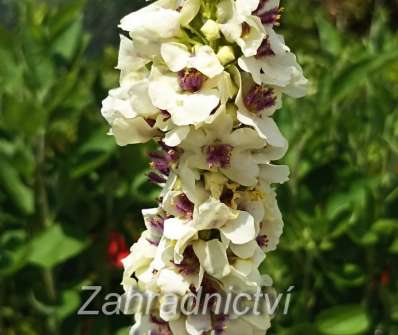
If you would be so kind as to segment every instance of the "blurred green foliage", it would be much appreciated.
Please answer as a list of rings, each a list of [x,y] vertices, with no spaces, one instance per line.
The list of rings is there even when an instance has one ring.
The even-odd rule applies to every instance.
[[[124,328],[132,321],[125,317],[77,317],[76,312],[85,296],[79,287],[90,284],[102,285],[105,292],[120,292],[120,272],[109,259],[109,241],[116,230],[127,237],[129,245],[134,242],[142,229],[140,209],[154,204],[158,190],[146,182],[148,146],[116,147],[112,138],[105,136],[107,128],[98,111],[108,89],[117,85],[117,72],[112,69],[116,63],[118,39],[116,26],[118,18],[144,3],[140,1],[88,1],[0,0],[0,7],[0,212],[0,335],[66,334],[103,335],[125,333]],[[264,272],[271,273],[280,292],[294,285],[292,304],[289,314],[276,316],[271,334],[342,335],[367,334],[398,334],[398,35],[396,31],[397,3],[393,1],[326,1],[322,4],[308,0],[290,0],[283,3],[286,9],[281,28],[289,45],[295,50],[312,84],[310,96],[299,101],[285,100],[285,107],[278,114],[278,120],[291,145],[286,161],[292,168],[291,182],[278,189],[286,225],[280,248],[269,256],[263,265]],[[100,298],[93,304],[99,306],[102,302]]]

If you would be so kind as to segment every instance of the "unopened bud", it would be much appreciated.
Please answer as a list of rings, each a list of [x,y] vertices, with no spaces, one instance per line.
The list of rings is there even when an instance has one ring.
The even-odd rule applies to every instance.
[[[235,60],[235,56],[233,48],[230,46],[223,46],[219,48],[217,55],[218,58],[223,65],[225,65]]]

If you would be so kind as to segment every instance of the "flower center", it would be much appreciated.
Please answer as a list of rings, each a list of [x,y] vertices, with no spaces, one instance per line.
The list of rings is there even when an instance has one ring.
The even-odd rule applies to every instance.
[[[153,315],[152,314],[150,318],[152,323],[155,324],[157,329],[150,332],[150,335],[172,335],[172,333],[170,329],[169,324],[161,319]]]
[[[178,212],[183,216],[187,218],[192,218],[193,215],[194,205],[183,192],[182,194],[178,195],[175,200],[175,207]]]
[[[217,167],[222,168],[229,168],[230,166],[230,161],[233,148],[233,146],[226,144],[212,144],[214,145],[209,145],[205,147],[205,153],[207,157],[207,162],[209,166],[209,168]]]
[[[229,319],[229,316],[227,315],[220,314],[218,315],[214,315],[213,318],[213,329],[217,335],[223,333],[227,327],[227,323]]]
[[[260,247],[263,248],[267,247],[269,243],[269,239],[267,235],[260,235],[262,236],[258,236],[256,239],[257,242]]]
[[[268,36],[266,39],[265,38],[257,51],[256,57],[257,59],[269,56],[274,56],[275,54],[271,47],[270,41]]]
[[[192,246],[189,246],[184,252],[183,259],[181,263],[179,264],[175,264],[175,265],[179,270],[180,273],[186,275],[191,275],[197,273],[200,267],[200,263],[196,255],[195,254]]]
[[[178,72],[178,76],[180,87],[185,91],[189,92],[194,93],[200,90],[202,87],[206,79],[206,76],[204,75],[199,71],[195,69],[191,68],[192,69],[185,69]]]
[[[250,34],[251,29],[250,25],[246,22],[243,22],[242,25],[242,30],[241,37],[243,38]]]
[[[267,108],[269,108],[275,105],[277,97],[276,96],[273,89],[271,88],[264,87],[260,85],[255,85],[247,94],[244,99],[244,103],[247,108],[252,112],[257,113]]]
[[[269,0],[261,0],[258,7],[253,13],[253,15],[260,17],[261,21],[264,25],[279,25],[279,22],[281,18],[281,14],[283,10],[283,8],[276,7],[274,8],[268,9],[267,10],[266,5]]]

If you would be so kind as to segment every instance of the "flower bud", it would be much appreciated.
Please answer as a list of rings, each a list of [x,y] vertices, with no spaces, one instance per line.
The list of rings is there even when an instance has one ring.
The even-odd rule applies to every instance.
[[[223,65],[225,65],[235,60],[235,56],[233,48],[230,46],[223,46],[219,48],[217,55],[218,58]]]
[[[202,26],[201,31],[204,34],[208,41],[212,41],[216,40],[220,38],[220,32],[219,25],[213,20],[207,20],[207,22]]]

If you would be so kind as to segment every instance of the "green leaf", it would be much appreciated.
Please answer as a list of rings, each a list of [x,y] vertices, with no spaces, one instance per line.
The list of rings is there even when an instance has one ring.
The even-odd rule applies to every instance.
[[[4,188],[17,208],[18,208],[25,214],[32,214],[34,210],[34,198],[32,189],[25,185],[22,181],[17,171],[4,157],[0,157],[0,184],[2,188]]]
[[[398,238],[396,238],[392,244],[389,249],[390,253],[394,254],[398,254]]]
[[[320,333],[327,335],[352,335],[363,334],[369,329],[370,323],[368,316],[364,307],[360,305],[343,305],[331,308],[320,313],[316,320],[316,324]]]
[[[29,258],[29,262],[36,265],[46,268],[51,268],[82,252],[88,245],[87,241],[66,235],[59,224],[54,224],[41,234],[35,237],[31,243],[31,254]]]
[[[372,225],[372,231],[379,234],[380,235],[388,235],[386,236],[393,234],[397,229],[398,231],[398,220],[390,219],[381,219],[377,221]]]
[[[116,335],[128,335],[131,327],[126,327],[128,328],[123,328],[118,330],[116,333]]]
[[[55,54],[62,56],[65,60],[70,61],[74,56],[79,44],[79,42],[82,36],[82,19],[80,18],[76,20],[61,33],[53,43],[52,49]]]
[[[319,11],[318,12],[315,17],[319,33],[320,41],[322,49],[335,56],[337,56],[340,54],[342,47],[342,41],[340,33],[337,30],[325,16],[323,12]]]
[[[66,318],[77,311],[80,305],[80,294],[75,290],[69,290],[62,292],[61,300],[61,304],[56,308],[55,315],[56,315],[58,319],[62,320]]]
[[[367,81],[370,75],[387,67],[390,63],[398,61],[398,49],[394,48],[393,50],[384,52],[377,55],[366,55],[356,63],[352,64],[342,71],[342,73],[335,78],[332,92],[333,92],[334,102],[339,102],[354,90],[357,89]]]

